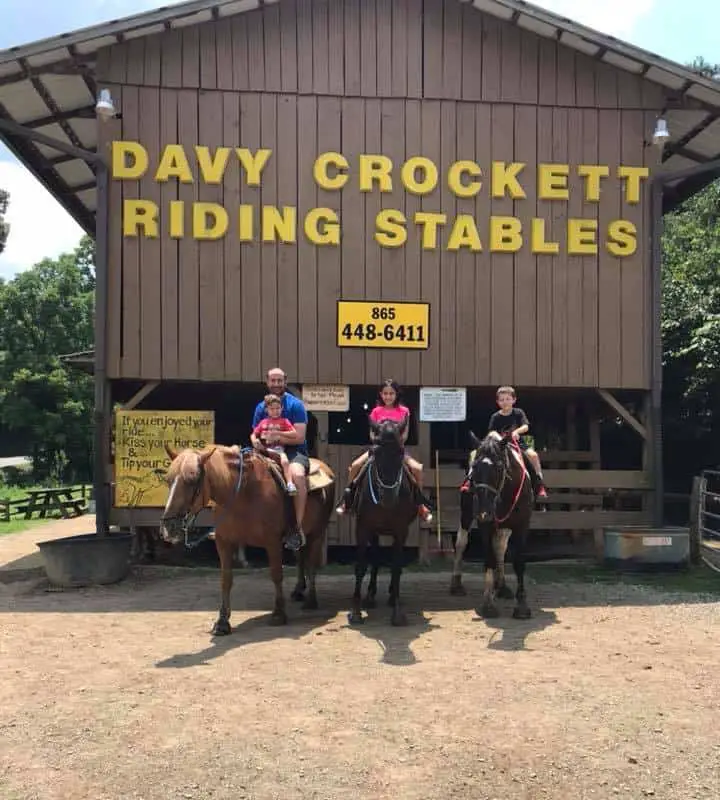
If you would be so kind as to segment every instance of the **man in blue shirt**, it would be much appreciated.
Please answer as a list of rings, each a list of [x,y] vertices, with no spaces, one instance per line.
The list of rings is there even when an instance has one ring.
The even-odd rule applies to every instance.
[[[294,425],[294,432],[282,431],[272,432],[272,438],[266,443],[283,445],[290,464],[290,469],[297,491],[293,498],[297,523],[297,528],[286,538],[286,546],[292,550],[299,550],[306,542],[302,526],[307,497],[307,476],[310,466],[306,444],[307,412],[303,403],[300,399],[287,392],[286,376],[282,368],[276,367],[269,370],[266,377],[266,384],[269,392],[280,397],[282,401],[282,415]],[[256,407],[252,423],[253,430],[267,414],[264,401],[260,401]]]

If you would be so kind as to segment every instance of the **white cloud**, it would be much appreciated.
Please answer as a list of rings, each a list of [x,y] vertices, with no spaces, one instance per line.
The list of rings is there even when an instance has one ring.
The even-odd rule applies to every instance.
[[[621,38],[630,37],[634,32],[637,25],[646,15],[650,13],[658,0],[604,0],[600,2],[596,0],[535,0],[536,4],[547,10],[604,33]]]
[[[9,192],[10,198],[7,219],[11,227],[7,245],[0,258],[0,276],[8,278],[48,257],[53,258],[64,252],[71,252],[77,245],[83,234],[82,229],[34,176],[17,162],[0,161],[0,187]]]

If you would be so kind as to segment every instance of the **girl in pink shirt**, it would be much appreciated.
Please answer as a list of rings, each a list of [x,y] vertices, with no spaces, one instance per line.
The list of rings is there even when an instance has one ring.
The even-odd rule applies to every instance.
[[[400,390],[398,384],[391,380],[386,380],[380,390],[378,403],[369,415],[369,419],[376,424],[388,419],[400,424],[406,417],[409,422],[410,412],[408,408],[399,402]],[[354,460],[349,469],[349,485],[344,492],[342,501],[335,511],[341,515],[351,508],[356,479],[369,458],[370,452],[366,451],[360,456]],[[422,493],[423,485],[423,468],[421,464],[405,452],[404,458],[406,465],[413,475]],[[428,507],[423,502],[419,507],[419,513],[422,519],[429,521],[433,518]],[[407,439],[409,433],[409,423],[403,431],[403,445]]]

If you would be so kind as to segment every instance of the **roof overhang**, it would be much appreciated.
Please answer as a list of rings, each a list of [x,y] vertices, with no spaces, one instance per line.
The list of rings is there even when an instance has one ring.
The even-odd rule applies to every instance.
[[[185,2],[0,51],[0,138],[89,234],[94,234],[97,197],[94,164],[80,156],[59,152],[47,145],[1,128],[3,119],[31,129],[78,149],[94,152],[97,144],[97,124],[94,109],[97,96],[96,61],[100,49],[132,39],[144,37],[250,11],[279,0],[192,0]],[[483,12],[538,35],[549,38],[597,60],[659,84],[669,91],[671,99],[664,112],[671,136],[663,155],[663,172],[679,171],[720,158],[720,84],[680,65],[519,0],[464,0]],[[667,207],[678,204],[715,178],[714,172],[675,186]]]

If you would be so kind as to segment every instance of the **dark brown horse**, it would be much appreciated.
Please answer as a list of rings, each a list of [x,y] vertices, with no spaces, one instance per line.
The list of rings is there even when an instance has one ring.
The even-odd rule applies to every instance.
[[[473,522],[477,519],[485,536],[485,582],[481,612],[484,617],[497,617],[499,613],[495,600],[496,596],[509,599],[514,596],[506,584],[504,564],[507,548],[512,536],[513,566],[517,581],[513,617],[526,620],[531,614],[527,601],[524,581],[526,545],[534,501],[534,495],[530,478],[517,445],[508,438],[492,432],[481,443],[472,432],[471,437],[476,449],[471,455],[469,474],[470,491],[461,493],[461,520],[456,542],[454,563],[450,594],[465,595],[465,590],[462,584],[462,561]]]
[[[283,589],[283,538],[294,521],[293,503],[278,482],[272,460],[256,451],[211,444],[201,451],[186,449],[178,453],[166,446],[171,462],[166,475],[169,493],[162,517],[161,534],[166,541],[178,544],[192,527],[196,516],[212,499],[217,505],[214,537],[221,567],[221,603],[218,618],[213,628],[213,635],[230,634],[230,597],[233,580],[233,555],[238,545],[261,547],[267,551],[271,578],[275,587],[275,603],[270,622],[278,626],[287,622]],[[308,544],[298,552],[298,579],[292,598],[302,601],[306,587],[308,591],[303,609],[317,609],[316,574],[321,564],[324,537],[334,502],[334,475],[328,465],[312,458],[308,497],[303,523]]]
[[[358,484],[355,502],[357,553],[352,611],[349,617],[350,624],[363,624],[362,607],[374,609],[377,590],[379,536],[391,536],[393,543],[389,604],[392,608],[391,621],[393,625],[406,625],[408,620],[400,605],[400,580],[402,572],[404,549],[410,526],[418,514],[418,489],[404,464],[402,438],[407,421],[407,417],[401,425],[388,419],[378,424],[370,422],[375,441],[372,455]],[[371,576],[365,601],[361,600],[362,584],[368,567],[368,546],[372,543],[373,560]]]

